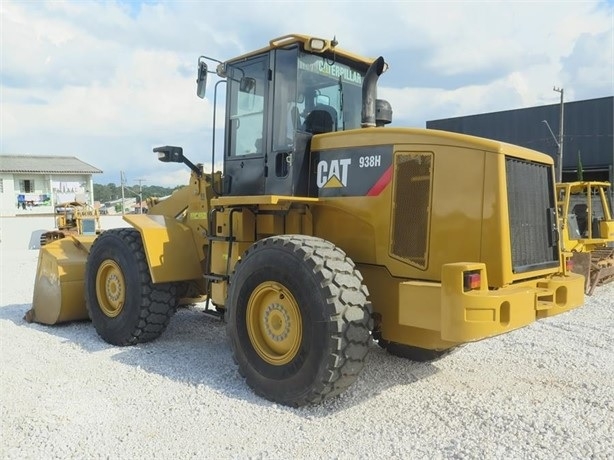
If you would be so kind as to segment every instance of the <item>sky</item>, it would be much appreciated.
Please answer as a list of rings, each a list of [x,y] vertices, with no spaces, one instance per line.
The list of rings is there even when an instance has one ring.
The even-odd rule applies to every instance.
[[[94,183],[119,183],[122,170],[128,185],[158,185],[172,187],[188,183],[189,171],[184,165],[160,163],[151,149],[163,145],[179,145],[193,163],[204,163],[210,170],[213,126],[213,79],[209,80],[206,99],[196,97],[196,66],[200,54],[224,60],[267,45],[269,40],[293,32],[338,40],[339,47],[370,57],[384,56],[390,68],[378,81],[378,96],[392,103],[394,126],[424,127],[429,120],[558,103],[560,96],[552,87],[563,88],[566,102],[614,95],[614,0],[473,2],[467,1],[242,1],[0,1],[0,154],[72,155],[104,171],[94,176]],[[223,133],[218,111],[216,136],[219,141]]]

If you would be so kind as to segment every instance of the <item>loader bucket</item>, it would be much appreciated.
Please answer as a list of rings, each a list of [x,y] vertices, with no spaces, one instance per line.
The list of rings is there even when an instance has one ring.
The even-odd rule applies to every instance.
[[[85,304],[84,282],[85,278],[85,268],[89,249],[96,236],[70,236],[46,244],[40,250],[34,289],[32,307],[25,315],[26,321],[52,325],[58,323],[76,320],[89,319]]]

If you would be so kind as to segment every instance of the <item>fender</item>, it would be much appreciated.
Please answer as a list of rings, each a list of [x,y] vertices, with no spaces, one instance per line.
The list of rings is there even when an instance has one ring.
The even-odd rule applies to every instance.
[[[141,235],[152,280],[155,283],[182,281],[202,278],[203,273],[191,229],[174,218],[160,215],[139,214],[124,216],[124,220],[139,231]]]

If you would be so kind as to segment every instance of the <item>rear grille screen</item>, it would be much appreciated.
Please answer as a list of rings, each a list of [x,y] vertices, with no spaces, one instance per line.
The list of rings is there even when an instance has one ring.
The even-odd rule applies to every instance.
[[[426,268],[428,264],[428,243],[432,178],[432,153],[400,153],[395,156],[395,181],[392,223],[391,253],[420,268]]]
[[[514,273],[520,273],[559,266],[558,249],[558,237],[555,208],[555,198],[551,167],[543,164],[507,157],[506,165],[507,192],[509,209],[512,261],[512,269]]]

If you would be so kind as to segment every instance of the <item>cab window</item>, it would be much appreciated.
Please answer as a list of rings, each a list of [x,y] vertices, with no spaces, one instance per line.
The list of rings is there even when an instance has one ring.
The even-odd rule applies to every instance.
[[[261,56],[229,67],[229,101],[228,108],[229,112],[228,121],[228,156],[233,157],[264,153],[264,132],[268,85],[268,61],[267,56]]]

